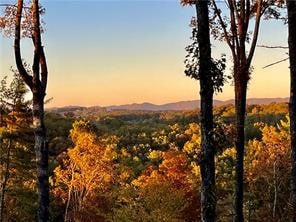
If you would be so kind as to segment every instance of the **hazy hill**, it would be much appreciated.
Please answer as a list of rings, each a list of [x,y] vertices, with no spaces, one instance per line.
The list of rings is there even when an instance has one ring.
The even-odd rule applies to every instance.
[[[135,110],[154,111],[177,110],[192,110],[200,107],[200,100],[193,100],[191,101],[183,101],[158,105],[150,103],[137,103],[121,105],[116,105],[103,107],[99,106],[88,107],[76,106],[70,106],[60,107],[48,108],[47,111],[63,113],[68,112],[72,112],[86,110],[90,112],[92,111],[103,110],[109,111],[114,110]],[[274,102],[288,102],[289,98],[251,98],[247,100],[247,104],[268,104]],[[220,106],[230,104],[234,104],[234,100],[232,99],[224,101],[220,100],[214,100],[214,106]]]

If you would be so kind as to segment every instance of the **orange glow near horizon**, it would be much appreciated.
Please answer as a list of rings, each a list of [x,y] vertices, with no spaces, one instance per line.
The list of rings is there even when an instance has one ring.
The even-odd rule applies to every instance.
[[[148,102],[156,104],[199,99],[199,82],[184,76],[184,69],[185,47],[189,44],[191,32],[188,24],[194,12],[194,8],[182,7],[177,3],[161,1],[149,2],[140,1],[132,4],[122,4],[123,10],[112,2],[96,2],[86,5],[79,1],[67,4],[59,4],[55,2],[45,2],[46,12],[44,19],[46,23],[46,31],[42,37],[48,64],[49,75],[48,80],[47,98],[54,98],[46,107],[73,105],[90,106],[101,106]],[[248,98],[289,97],[289,65],[287,61],[265,69],[263,67],[286,57],[285,50],[276,50],[257,48],[252,64],[254,68],[248,89]],[[280,22],[262,21],[258,44],[267,45],[287,45],[287,27]],[[0,75],[10,75],[10,66],[14,66],[13,43],[12,39],[0,37],[1,50],[0,57]],[[22,55],[26,62],[32,61],[32,41],[22,39]],[[234,98],[233,86],[227,83],[222,93],[215,95],[215,99],[226,100]],[[227,44],[213,41],[213,57],[219,57],[221,53],[229,54]],[[231,67],[231,59],[228,55],[227,60]],[[77,16],[78,13],[84,16]],[[110,14],[110,10],[115,13]]]

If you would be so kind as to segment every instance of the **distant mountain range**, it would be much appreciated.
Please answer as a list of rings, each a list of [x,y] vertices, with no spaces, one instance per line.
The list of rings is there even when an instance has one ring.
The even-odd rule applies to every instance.
[[[57,112],[61,113],[88,110],[94,110],[92,111],[104,109],[108,111],[117,110],[132,110],[155,111],[160,111],[173,110],[177,111],[184,110],[191,110],[195,109],[200,108],[200,100],[192,100],[190,101],[183,101],[158,105],[150,103],[137,103],[121,105],[104,106],[81,107],[83,106],[70,106],[58,107],[48,108],[47,111],[53,112]],[[288,102],[290,98],[251,98],[247,100],[247,104],[251,105],[252,104],[268,104],[274,102],[280,103],[281,102]],[[221,106],[229,104],[234,104],[234,99],[224,101],[220,100],[214,100],[214,106]]]

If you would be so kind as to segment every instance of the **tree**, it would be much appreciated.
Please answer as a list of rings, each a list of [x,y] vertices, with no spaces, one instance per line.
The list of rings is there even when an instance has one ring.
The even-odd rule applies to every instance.
[[[248,142],[248,149],[246,153],[246,177],[248,199],[247,210],[249,219],[262,218],[271,221],[288,221],[288,203],[287,198],[289,194],[288,190],[290,178],[286,171],[290,171],[289,156],[289,147],[290,143],[289,134],[289,121],[282,121],[276,126],[269,125],[262,123],[256,125],[260,125],[260,130],[262,133],[262,138],[259,140],[255,139]]]
[[[115,153],[114,149],[111,145],[103,146],[94,132],[94,127],[90,122],[81,120],[73,123],[73,128],[70,133],[71,138],[74,144],[73,148],[68,149],[67,153],[62,154],[63,159],[63,163],[54,170],[57,187],[55,191],[65,204],[65,210],[64,221],[84,221],[82,220],[94,221],[94,218],[100,218],[99,207],[102,201],[98,201],[100,196],[103,193],[108,191],[109,185],[114,179],[114,167],[113,160],[115,157]],[[98,207],[96,216],[91,214],[91,209],[95,208],[94,206]]]
[[[287,0],[288,21],[289,37],[289,41],[288,39],[289,45],[290,67],[290,101],[289,106],[290,126],[291,142],[292,156],[291,154],[292,162],[292,194],[291,192],[292,200],[292,221],[296,222],[296,2],[292,0]]]
[[[197,1],[188,0],[184,0],[180,3],[184,5],[190,4],[194,4],[196,9],[196,21],[192,19],[193,31],[192,37],[193,43],[186,48],[187,54],[185,62],[185,74],[190,77],[199,80],[200,86],[200,104],[201,108],[200,112],[201,134],[201,142],[200,165],[202,182],[201,185],[201,193],[202,221],[215,221],[216,217],[216,209],[215,164],[214,160],[215,154],[215,146],[213,132],[214,128],[213,113],[213,95],[215,91],[222,91],[222,87],[224,83],[225,58],[223,56],[221,60],[214,61],[211,56],[210,31],[209,14],[208,1],[196,0]]]
[[[15,59],[17,68],[24,81],[30,89],[33,95],[33,125],[35,136],[35,150],[37,170],[37,179],[38,201],[38,210],[37,215],[38,221],[48,221],[49,217],[49,192],[48,169],[48,147],[46,139],[46,130],[44,122],[44,99],[46,94],[47,78],[48,73],[46,59],[41,39],[40,17],[39,2],[38,0],[32,0],[32,33],[31,37],[33,41],[34,49],[32,72],[31,76],[25,68],[22,60],[20,44],[21,36],[22,13],[24,5],[22,0],[18,0],[17,5],[17,11],[15,15],[15,22],[14,45]]]
[[[213,1],[213,6],[215,14],[212,24],[214,28],[213,31],[214,37],[221,39],[225,39],[231,51],[233,62],[233,74],[234,80],[235,100],[236,122],[236,134],[235,138],[236,158],[236,175],[235,198],[234,209],[235,207],[235,221],[239,222],[243,221],[243,197],[244,165],[245,135],[244,131],[246,107],[247,87],[250,78],[250,74],[252,69],[251,64],[254,55],[258,37],[261,20],[264,14],[269,18],[274,17],[278,19],[280,15],[273,6],[280,6],[282,2],[274,0],[270,1],[266,0],[258,0],[254,1],[248,0],[228,0],[226,4],[228,9],[229,17],[228,19],[231,27],[228,27],[223,16],[221,9],[219,9],[215,1]],[[254,28],[251,35],[249,30],[250,22],[253,18],[255,21]]]
[[[9,129],[7,129],[7,126],[5,117],[9,111],[5,100],[7,96],[6,76],[5,78],[1,80],[0,93],[0,108],[1,114],[0,119],[1,117],[0,126],[0,170],[1,168],[0,175],[0,222],[3,222],[4,206],[5,196],[7,183],[9,178],[10,159],[11,147],[11,137],[9,137]],[[8,138],[9,143],[5,143],[5,140],[7,136]]]
[[[202,181],[201,186],[201,215],[202,221],[215,221],[216,215],[215,167],[214,158],[215,153],[213,139],[213,96],[214,90],[211,69],[212,64],[210,38],[209,25],[208,5],[207,1],[198,0],[194,2],[196,10],[197,21],[193,30],[193,37],[197,42],[198,50],[194,50],[194,61],[199,63],[198,72],[197,69],[196,64],[194,64],[194,73],[192,73],[191,66],[186,74],[189,75],[196,75],[196,71],[199,73],[198,77],[200,85],[201,124],[201,158],[200,165]]]
[[[32,159],[34,157],[33,150],[33,132],[30,128],[32,120],[30,113],[30,101],[26,101],[25,96],[28,90],[25,85],[22,79],[19,75],[16,70],[12,70],[14,73],[14,78],[8,87],[5,78],[1,81],[0,93],[1,111],[0,136],[0,191],[0,221],[19,220],[35,220],[32,216],[32,211],[36,211],[35,206],[34,195],[35,186],[32,185],[36,174]]]
[[[196,221],[200,221],[199,214],[200,205],[198,200],[199,196],[196,191],[197,187],[196,180],[197,180],[196,175],[193,175],[192,168],[185,153],[184,152],[171,149],[162,153],[161,163],[157,166],[149,165],[138,178],[132,181],[131,185],[121,190],[131,190],[131,192],[124,195],[118,195],[117,200],[119,203],[119,207],[115,208],[113,215],[116,221]]]
[[[225,67],[225,59],[223,58],[218,61],[214,61],[211,56],[210,30],[209,15],[208,1],[196,0],[197,1],[187,0],[182,0],[180,4],[187,5],[195,5],[196,11],[196,21],[192,19],[193,31],[192,37],[193,43],[186,48],[187,54],[185,62],[185,74],[190,77],[199,80],[200,86],[200,103],[201,109],[200,113],[201,131],[201,142],[200,165],[202,182],[201,185],[201,207],[202,221],[215,221],[216,217],[216,209],[215,164],[214,160],[215,154],[215,149],[213,133],[213,95],[215,90],[220,91],[224,81],[223,74]]]

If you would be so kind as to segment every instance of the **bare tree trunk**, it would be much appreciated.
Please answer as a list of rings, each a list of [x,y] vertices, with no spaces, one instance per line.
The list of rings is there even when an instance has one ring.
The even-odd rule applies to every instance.
[[[234,222],[243,222],[244,219],[243,214],[243,184],[244,164],[243,160],[244,156],[244,129],[245,119],[246,103],[247,85],[249,78],[249,71],[255,51],[258,38],[261,18],[262,15],[267,8],[263,7],[263,0],[250,1],[248,0],[239,0],[235,1],[229,0],[228,2],[230,17],[230,31],[227,30],[227,25],[223,18],[223,17],[214,0],[213,3],[215,12],[218,18],[227,43],[231,50],[234,62],[234,68],[235,96],[236,124],[236,135],[235,139],[236,157],[236,184],[235,189],[234,212]],[[249,24],[252,17],[255,18],[255,21],[252,38],[250,41],[250,47],[247,54],[245,45],[249,36],[248,34],[249,30]],[[252,15],[254,9],[257,10],[254,17]],[[253,6],[257,5],[255,8],[251,7]],[[267,6],[270,4],[266,2]]]
[[[236,174],[235,197],[235,201],[234,203],[235,213],[234,222],[240,222],[244,221],[243,208],[243,199],[244,169],[244,143],[245,139],[244,128],[245,123],[246,103],[246,99],[247,83],[241,81],[235,85],[235,99],[236,121],[236,136],[235,140],[236,156]]]
[[[201,203],[202,221],[207,222],[212,222],[216,220],[216,202],[215,179],[215,166],[214,157],[215,153],[213,139],[213,93],[214,93],[211,69],[212,62],[211,59],[211,50],[209,28],[208,5],[208,1],[197,0],[196,5],[196,9],[198,25],[198,46],[200,51],[199,56],[200,67],[199,65],[200,82],[201,114],[201,164],[200,162],[202,180],[201,189]]]
[[[48,171],[48,146],[46,140],[46,130],[44,124],[44,105],[42,95],[33,95],[33,120],[35,135],[35,147],[34,145],[35,150],[37,169],[37,178],[38,200],[38,221],[48,221],[49,214],[48,210],[49,204],[49,185],[48,176],[49,178]]]
[[[287,0],[288,21],[289,35],[289,45],[290,67],[290,77],[291,81],[290,92],[290,99],[289,108],[290,124],[291,144],[292,154],[291,152],[292,166],[292,190],[291,194],[292,210],[292,214],[291,221],[296,222],[296,2],[292,0]]]

